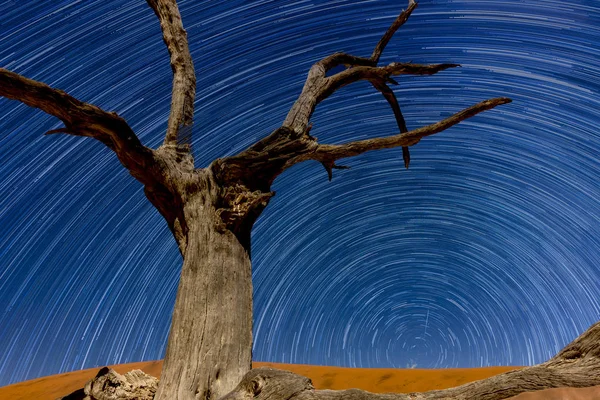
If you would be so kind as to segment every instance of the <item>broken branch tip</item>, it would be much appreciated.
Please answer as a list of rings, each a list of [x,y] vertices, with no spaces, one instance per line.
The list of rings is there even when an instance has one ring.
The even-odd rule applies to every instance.
[[[500,97],[498,98],[494,98],[489,100],[489,102],[495,105],[500,105],[512,103],[512,99],[510,98],[504,97]]]
[[[51,135],[61,133],[69,134],[71,132],[66,128],[58,128],[60,129],[56,129],[45,132],[44,135]]]

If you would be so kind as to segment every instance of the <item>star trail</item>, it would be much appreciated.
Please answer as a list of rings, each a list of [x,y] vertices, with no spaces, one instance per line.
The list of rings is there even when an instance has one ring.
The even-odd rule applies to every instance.
[[[411,169],[404,170],[401,149],[379,151],[342,161],[352,169],[334,172],[332,183],[321,165],[306,162],[287,171],[274,182],[275,196],[253,229],[254,360],[359,367],[437,368],[535,364],[546,360],[600,318],[600,4],[595,0],[420,0],[417,10],[386,47],[380,62],[461,63],[462,67],[423,77],[401,77],[394,88],[410,130],[429,124],[487,98],[510,96],[514,102],[476,116],[411,148]],[[90,139],[42,133],[62,126],[59,120],[19,103],[0,99],[0,385],[66,371],[163,357],[181,265],[179,251],[163,219],[144,197],[142,189],[106,147]],[[401,0],[295,0],[221,1],[179,0],[198,79],[193,145],[198,168],[217,158],[235,154],[280,125],[302,87],[310,65],[337,50],[366,57],[407,2]],[[31,0],[26,2],[1,0],[0,5],[0,66],[56,87],[124,117],[146,146],[156,147],[164,138],[169,110],[172,74],[157,19],[144,0]],[[323,143],[337,143],[397,133],[395,118],[385,99],[366,82],[346,86],[316,108],[312,133]]]

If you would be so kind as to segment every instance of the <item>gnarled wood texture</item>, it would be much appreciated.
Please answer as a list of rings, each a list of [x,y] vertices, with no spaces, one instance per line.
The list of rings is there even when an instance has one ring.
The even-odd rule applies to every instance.
[[[196,77],[192,59],[189,49],[186,32],[183,25],[177,4],[175,0],[146,0],[150,7],[155,11],[160,23],[164,41],[170,55],[170,62],[173,73],[173,82],[170,114],[164,144],[183,147],[184,150],[189,151],[191,143],[191,128],[193,124],[194,104],[196,88]]]
[[[251,368],[252,328],[252,301],[251,264],[249,255],[234,235],[224,227],[213,205],[218,194],[218,186],[209,180],[213,177],[204,169],[197,185],[203,189],[185,201],[184,213],[188,224],[187,244],[171,327],[171,331],[159,387],[155,399],[185,400],[218,398],[237,384],[242,376]]]
[[[368,59],[338,52],[315,63],[308,73],[305,85],[281,126],[269,135],[235,156],[218,159],[205,169],[196,169],[190,150],[196,79],[187,39],[176,0],[146,0],[159,19],[173,72],[173,83],[170,115],[163,145],[155,149],[145,147],[125,120],[116,114],[76,99],[63,91],[0,68],[0,95],[39,109],[62,120],[66,127],[49,132],[93,137],[114,151],[125,168],[144,185],[144,193],[165,219],[183,255],[183,266],[164,366],[156,399],[216,399],[232,390],[250,368],[252,317],[251,247],[250,234],[253,225],[272,197],[271,185],[275,178],[288,168],[303,161],[314,160],[322,163],[331,179],[333,169],[346,168],[335,163],[340,159],[384,148],[402,147],[406,168],[410,160],[408,148],[426,136],[435,134],[479,113],[510,102],[506,97],[485,100],[435,124],[408,131],[397,99],[389,84],[397,84],[393,77],[405,74],[431,75],[459,65],[450,63],[430,65],[397,62],[378,67],[380,56],[396,31],[405,23],[418,5],[412,0],[382,37]],[[310,119],[318,104],[342,87],[362,80],[368,81],[386,98],[395,116],[399,131],[386,136],[336,145],[319,143],[311,134]],[[344,65],[344,70],[328,76],[332,69]]]
[[[122,375],[111,369],[104,367],[97,374],[93,379],[86,383],[85,387],[75,391],[59,400],[153,400],[155,395],[158,383],[158,379],[147,374],[140,370],[133,370]]]
[[[153,151],[143,145],[124,119],[114,112],[107,112],[96,106],[81,101],[60,90],[51,87],[43,83],[29,79],[0,67],[0,96],[19,101],[31,107],[39,109],[50,115],[55,116],[63,122],[66,127],[46,132],[46,134],[64,133],[79,136],[91,137],[101,142],[114,151],[123,166],[129,170],[131,174],[144,184],[151,183],[154,177],[146,171],[154,167]]]

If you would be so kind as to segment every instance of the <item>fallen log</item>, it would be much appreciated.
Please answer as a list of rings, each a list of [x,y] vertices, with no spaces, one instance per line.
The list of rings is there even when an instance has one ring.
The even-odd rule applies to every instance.
[[[600,385],[600,321],[569,344],[554,357],[543,363],[533,366],[500,374],[486,379],[465,384],[457,387],[420,393],[394,393],[376,394],[357,389],[341,390],[316,390],[309,378],[287,371],[264,367],[250,370],[234,390],[220,400],[360,400],[459,400],[463,399],[492,400],[508,399],[520,394],[548,389],[565,387],[574,388],[586,388]],[[122,375],[103,367],[98,375],[83,388],[61,399],[64,400],[114,400],[151,399],[159,381],[138,370]],[[541,398],[528,396],[517,399]],[[597,393],[600,388],[587,391]]]
[[[459,399],[496,400],[507,399],[522,393],[552,388],[567,387],[579,388],[600,385],[600,321],[568,345],[553,358],[541,364],[497,375],[486,379],[465,384],[454,388],[418,393],[398,393],[376,394],[356,389],[338,391],[330,390],[315,390],[308,378],[286,371],[268,368],[260,368],[252,370],[246,374],[238,386],[221,400],[275,399],[280,400],[424,400]]]

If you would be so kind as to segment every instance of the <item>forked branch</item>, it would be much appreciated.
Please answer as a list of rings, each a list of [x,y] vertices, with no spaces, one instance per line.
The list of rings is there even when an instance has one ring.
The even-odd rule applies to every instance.
[[[414,1],[410,0],[408,8],[399,15],[375,47],[370,58],[359,57],[345,53],[335,53],[315,63],[311,68],[301,93],[289,112],[281,127],[266,138],[256,143],[238,155],[215,162],[212,167],[221,181],[239,185],[249,190],[267,191],[275,177],[286,169],[302,161],[315,160],[322,163],[331,179],[333,169],[346,168],[336,164],[337,160],[358,155],[368,151],[402,146],[405,165],[408,169],[410,158],[408,147],[418,143],[421,138],[438,133],[456,124],[481,112],[512,101],[507,98],[496,98],[483,101],[432,125],[408,131],[399,103],[389,84],[398,84],[392,77],[405,74],[420,75],[431,75],[460,65],[451,63],[428,65],[394,62],[384,66],[377,66],[382,53],[394,34],[407,20],[417,5]],[[369,81],[385,98],[393,111],[399,132],[398,134],[336,145],[320,144],[310,133],[312,127],[310,119],[318,104],[342,87],[361,80]],[[328,72],[341,65],[346,66],[344,70],[328,76]]]
[[[106,112],[98,107],[81,101],[58,89],[53,88],[43,83],[26,78],[16,73],[0,68],[0,95],[9,99],[20,101],[31,107],[39,109],[50,115],[57,117],[64,123],[65,127],[47,132],[47,134],[60,133],[91,137],[98,140],[114,151],[122,164],[129,170],[131,174],[146,185],[151,177],[146,173],[154,163],[152,151],[143,145],[124,119],[114,112]]]
[[[311,68],[301,94],[292,107],[285,120],[283,125],[299,133],[306,131],[313,113],[317,105],[343,86],[362,80],[367,80],[374,84],[379,85],[390,83],[394,84],[398,83],[391,77],[401,75],[431,75],[450,68],[458,67],[458,64],[443,64],[425,65],[409,63],[392,63],[383,67],[376,67],[373,60],[351,56],[344,53],[337,53],[316,63]],[[348,68],[331,76],[326,75],[329,70],[341,64],[348,66]]]
[[[178,145],[186,147],[188,151],[191,144],[191,131],[193,123],[194,106],[196,86],[196,78],[192,58],[190,54],[187,38],[187,34],[183,26],[176,0],[146,0],[159,19],[164,40],[170,55],[170,62],[173,73],[173,81],[171,107],[167,130],[164,142],[165,145]]]

